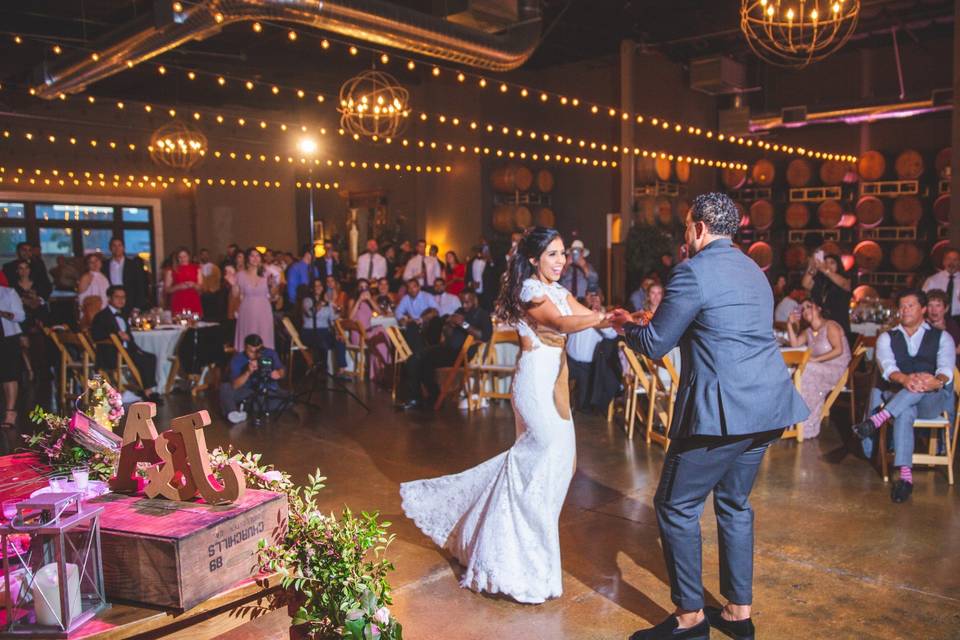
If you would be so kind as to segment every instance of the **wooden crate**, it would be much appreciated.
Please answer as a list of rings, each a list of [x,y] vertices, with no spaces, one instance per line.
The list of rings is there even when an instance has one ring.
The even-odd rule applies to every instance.
[[[285,495],[249,489],[237,504],[215,507],[201,502],[181,502],[109,493],[90,502],[105,509],[101,517],[101,528],[105,587],[108,599],[130,601],[179,610],[189,609],[243,580],[257,575],[258,569],[255,555],[259,540],[278,540],[286,533],[287,503]]]

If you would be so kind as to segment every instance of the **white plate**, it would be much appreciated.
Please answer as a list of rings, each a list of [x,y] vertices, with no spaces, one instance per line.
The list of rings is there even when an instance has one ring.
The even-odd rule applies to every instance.
[[[107,482],[102,481],[90,480],[83,499],[90,499],[110,492],[110,490]],[[64,484],[63,492],[69,493],[70,492],[79,491],[72,480],[68,480]],[[30,496],[32,498],[39,495],[52,492],[51,488],[47,486],[34,491]]]

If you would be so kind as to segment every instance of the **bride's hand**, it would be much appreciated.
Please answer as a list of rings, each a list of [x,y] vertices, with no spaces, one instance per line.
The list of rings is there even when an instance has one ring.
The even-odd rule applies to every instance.
[[[622,335],[624,332],[624,325],[632,320],[628,312],[621,308],[617,308],[607,314],[606,319],[609,324],[617,333]]]

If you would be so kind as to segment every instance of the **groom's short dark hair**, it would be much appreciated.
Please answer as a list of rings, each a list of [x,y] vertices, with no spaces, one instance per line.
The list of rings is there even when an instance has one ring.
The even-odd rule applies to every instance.
[[[696,197],[691,206],[691,221],[696,222],[703,222],[712,235],[733,236],[739,229],[741,215],[735,204],[727,195],[717,192],[710,192]]]

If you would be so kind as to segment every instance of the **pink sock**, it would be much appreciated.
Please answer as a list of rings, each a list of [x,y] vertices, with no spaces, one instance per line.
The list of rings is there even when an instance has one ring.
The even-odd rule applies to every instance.
[[[890,413],[884,409],[869,417],[875,428],[880,428],[882,424],[890,418],[892,417]]]
[[[912,483],[912,468],[909,466],[901,466],[899,469],[900,479],[908,483]]]

